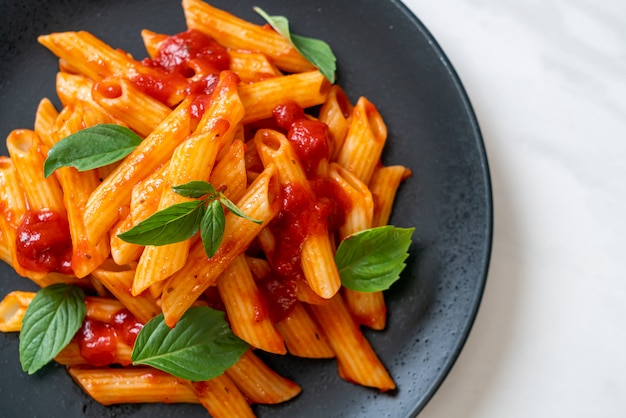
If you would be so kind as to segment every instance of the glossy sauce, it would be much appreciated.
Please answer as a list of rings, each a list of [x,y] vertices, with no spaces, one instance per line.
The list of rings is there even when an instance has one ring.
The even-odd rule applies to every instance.
[[[350,201],[337,184],[327,177],[318,175],[320,163],[329,158],[329,133],[327,125],[319,121],[307,118],[301,108],[296,103],[288,103],[274,109],[274,118],[277,125],[287,132],[287,137],[294,148],[309,180],[310,189],[297,184],[289,184],[283,187],[279,196],[280,210],[270,226],[276,240],[276,249],[269,257],[275,275],[259,281],[259,286],[267,297],[271,319],[277,321],[283,319],[290,313],[296,302],[297,283],[305,280],[300,264],[302,246],[307,237],[317,234],[327,234],[336,230],[344,223],[346,214],[350,207]]]
[[[156,74],[152,73],[140,74],[131,80],[136,86],[147,94],[164,103],[168,104],[168,99],[174,95],[182,88],[185,94],[210,94],[214,89],[221,71],[228,69],[230,65],[230,58],[226,49],[211,38],[199,31],[192,29],[169,37],[163,41],[156,56],[152,59],[146,59],[142,61],[143,65],[157,70]]]
[[[81,356],[90,364],[96,366],[110,365],[116,362],[116,349],[118,342],[122,342],[129,346],[133,346],[139,332],[143,326],[128,310],[122,309],[114,314],[110,322],[105,322],[89,318],[85,319],[82,326],[76,335],[77,342],[79,346]]]
[[[72,254],[72,245],[68,222],[65,217],[53,211],[45,209],[38,211],[28,211],[24,216],[17,230],[16,246],[17,250],[17,261],[22,267],[32,271],[41,272],[58,272],[66,274],[72,274],[71,260]]]

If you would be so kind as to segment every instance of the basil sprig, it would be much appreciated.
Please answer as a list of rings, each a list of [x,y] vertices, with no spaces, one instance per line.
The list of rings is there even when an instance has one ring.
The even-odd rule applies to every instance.
[[[100,124],[78,131],[56,143],[49,151],[44,164],[44,175],[48,178],[57,168],[68,166],[76,167],[79,171],[84,171],[105,166],[120,160],[132,152],[141,143],[141,138],[134,132],[128,128],[114,124]]]
[[[271,16],[259,7],[254,7],[254,10],[266,20],[274,30],[275,30],[290,42],[295,49],[312,64],[319,69],[322,74],[333,84],[335,80],[336,62],[336,58],[328,44],[322,40],[305,37],[290,33],[289,23],[287,18],[283,16]]]
[[[175,192],[185,197],[202,199],[172,205],[155,213],[129,230],[118,235],[120,239],[135,244],[160,246],[183,241],[193,236],[200,230],[200,234],[207,256],[212,257],[218,249],[223,237],[225,225],[225,213],[222,205],[226,206],[233,214],[258,224],[263,221],[253,219],[244,213],[220,191],[216,190],[210,183],[203,181],[193,181],[172,188]]]
[[[151,320],[142,328],[137,337],[131,356],[134,365],[145,364],[156,368],[181,378],[193,381],[199,381],[208,380],[220,375],[228,368],[237,362],[248,348],[247,344],[233,334],[224,317],[224,313],[205,306],[189,308],[173,329],[165,325],[163,313]]]
[[[23,370],[32,375],[52,360],[72,339],[82,324],[86,311],[84,300],[85,296],[82,290],[77,287],[61,283],[52,285],[39,290],[29,305],[24,315],[20,334],[19,349],[20,360]]]
[[[225,318],[224,313],[207,307],[192,307],[184,314],[175,327],[171,329],[165,324],[163,313],[148,322],[138,334],[131,356],[134,365],[148,365],[164,371],[181,378],[196,381],[208,380],[222,374],[227,368],[236,363],[248,348],[246,343],[234,335]],[[72,339],[80,328],[86,315],[85,295],[81,289],[73,285],[55,284],[39,290],[29,305],[23,318],[19,349],[22,368],[31,375],[51,361]]]
[[[347,237],[340,243],[335,255],[335,259],[343,286],[350,289],[363,292],[372,292],[386,290],[398,279],[401,272],[406,266],[405,261],[408,257],[408,249],[411,243],[411,237],[415,228],[402,228],[389,225],[358,232]]]

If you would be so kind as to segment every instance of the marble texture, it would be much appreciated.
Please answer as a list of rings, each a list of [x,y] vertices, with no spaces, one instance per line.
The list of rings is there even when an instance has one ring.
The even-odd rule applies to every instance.
[[[484,137],[492,175],[495,209],[493,254],[486,292],[474,327],[458,361],[436,395],[421,413],[419,418],[479,418],[626,417],[626,272],[624,260],[626,225],[626,3],[622,0],[529,0],[525,1],[473,0],[405,0],[405,4],[416,14],[438,41],[459,74],[477,114]]]

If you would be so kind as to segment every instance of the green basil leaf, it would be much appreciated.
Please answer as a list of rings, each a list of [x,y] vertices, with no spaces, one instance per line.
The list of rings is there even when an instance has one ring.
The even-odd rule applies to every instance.
[[[125,127],[114,124],[100,124],[79,131],[61,140],[50,149],[44,164],[44,176],[48,177],[58,168],[68,166],[76,167],[80,172],[108,165],[122,159],[133,151],[141,143],[141,138],[133,131]]]
[[[322,40],[300,36],[295,34],[291,35],[292,43],[298,51],[322,73],[331,83],[335,83],[336,58],[328,44]]]
[[[235,204],[222,194],[219,195],[219,201],[235,215],[241,217],[257,224],[262,224],[262,220],[253,219],[240,210]]]
[[[201,238],[206,254],[210,258],[215,254],[220,245],[223,238],[225,226],[225,219],[224,210],[220,201],[216,199],[209,202],[204,216],[203,216],[200,229],[201,233]]]
[[[214,195],[217,193],[214,187],[210,183],[203,181],[195,180],[182,185],[178,185],[171,188],[178,194],[186,197],[193,198],[199,198],[206,195]]]
[[[85,296],[80,288],[64,284],[55,284],[39,290],[29,305],[24,316],[19,341],[19,349],[20,361],[24,371],[33,374],[53,359],[72,339],[82,324],[86,311],[84,300]]]
[[[254,10],[266,20],[274,30],[275,30],[290,42],[299,53],[311,63],[320,70],[320,71],[331,83],[335,83],[336,58],[328,44],[322,40],[300,36],[290,33],[289,22],[284,16],[271,16],[262,9],[254,6]]]
[[[335,255],[335,259],[340,275],[342,283],[346,288],[363,292],[372,292],[386,290],[398,279],[401,272],[406,266],[405,261],[408,256],[408,249],[411,243],[411,237],[415,228],[399,228],[388,225],[358,232],[347,237],[341,242]]]
[[[159,315],[148,322],[139,333],[132,352],[131,358],[134,365],[143,364],[148,365],[164,371],[178,377],[192,381],[202,381],[211,379],[220,375],[228,368],[237,362],[248,348],[247,344],[233,334],[224,317],[224,313],[204,306],[190,308],[182,317],[174,328],[170,328],[165,324],[163,314]]]
[[[119,238],[127,242],[143,245],[150,245],[159,246],[173,243],[183,241],[193,236],[198,230],[205,211],[205,202],[201,200],[196,200],[173,205],[155,213],[129,230],[118,235]]]

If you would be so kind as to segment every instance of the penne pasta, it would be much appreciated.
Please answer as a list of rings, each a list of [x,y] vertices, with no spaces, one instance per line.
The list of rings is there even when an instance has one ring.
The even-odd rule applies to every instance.
[[[202,245],[196,245],[191,249],[188,260],[184,267],[166,281],[161,301],[166,323],[170,326],[174,326],[183,314],[207,288],[215,284],[219,276],[235,258],[245,251],[262,228],[273,219],[277,212],[276,192],[277,183],[275,166],[269,165],[264,171],[251,185],[241,199],[237,202],[237,206],[252,219],[262,221],[261,225],[229,213],[226,217],[223,242],[217,252],[212,258],[208,259]]]
[[[207,381],[188,383],[200,402],[214,418],[247,417],[255,417],[253,411],[245,398],[226,373]]]
[[[259,404],[276,404],[288,401],[301,393],[301,389],[297,384],[290,380],[281,376],[266,365],[259,357],[254,354],[252,350],[247,350],[237,363],[226,370],[226,374],[239,389],[249,402]]]
[[[373,226],[377,226],[386,225],[389,221],[391,211],[397,190],[402,182],[411,176],[411,171],[407,168],[403,166],[388,166],[384,167],[378,167],[374,172],[369,184],[374,202],[374,217],[372,223]]]
[[[337,363],[341,377],[348,381],[363,385],[377,388],[384,392],[395,388],[395,384],[373,350],[370,344],[365,338],[343,302],[342,297],[338,294],[325,305],[309,305],[310,310],[326,335],[337,357]]]
[[[326,230],[321,228],[323,224],[311,222],[311,227],[317,229],[309,232],[302,244],[301,253],[301,267],[307,283],[316,294],[326,299],[331,298],[338,290],[341,284],[339,274],[334,259],[334,252]],[[259,130],[254,139],[256,147],[264,164],[276,164],[282,186],[301,188],[307,196],[312,195],[312,191],[297,157],[286,137],[276,131],[264,130]]]
[[[326,99],[320,108],[319,116],[319,120],[327,124],[333,140],[331,155],[331,160],[335,161],[343,146],[350,124],[353,107],[343,90],[337,85],[333,85],[329,91]]]
[[[55,86],[61,108],[45,97],[38,104],[32,129],[14,129],[6,139],[9,156],[0,156],[0,259],[43,288],[62,282],[74,293],[61,296],[46,292],[33,303],[36,292],[13,291],[0,300],[0,332],[17,332],[30,327],[28,313],[42,301],[81,313],[83,295],[71,286],[83,289],[86,314],[70,342],[47,356],[66,367],[71,377],[90,396],[103,405],[134,403],[193,403],[202,405],[212,417],[254,417],[253,404],[278,404],[298,397],[302,387],[268,367],[261,352],[315,359],[336,359],[340,378],[386,392],[396,385],[360,329],[361,324],[380,331],[386,324],[386,308],[383,292],[360,292],[344,288],[335,256],[338,246],[351,234],[388,223],[399,184],[412,174],[408,167],[382,165],[381,156],[388,128],[376,106],[363,96],[353,105],[341,87],[334,85],[284,37],[268,25],[259,26],[198,0],[181,1],[188,30],[170,36],[145,29],[140,33],[148,56],[142,61],[86,31],[54,32],[37,39],[60,60]],[[207,374],[190,374],[173,341],[186,343],[185,356],[205,352],[191,364]],[[44,176],[45,158],[58,152],[62,157],[50,176]],[[111,137],[83,130],[104,124],[118,125]],[[157,352],[144,367],[142,344]],[[207,328],[216,335],[195,340]],[[85,171],[78,160],[96,161]],[[198,203],[190,216],[185,205]]]
[[[286,351],[282,336],[277,331],[272,322],[264,299],[253,278],[244,255],[239,255],[219,277],[217,281],[217,288],[228,314],[233,332],[252,346],[274,354],[285,354]]]
[[[91,96],[93,101],[108,111],[111,115],[131,128],[143,137],[148,136],[171,112],[170,108],[152,97],[144,93],[127,80],[119,77],[112,77],[101,80],[93,85],[91,92]]]
[[[271,117],[275,107],[288,101],[292,101],[305,108],[322,104],[326,98],[330,84],[318,70],[307,72],[272,78],[240,86],[239,94],[246,110],[242,123],[248,123]]]
[[[118,369],[104,368],[78,367],[68,367],[69,374],[83,390],[99,403],[106,405],[133,403],[199,403],[198,398],[192,389],[183,381],[171,375],[152,368],[122,368]]]
[[[349,171],[357,176],[363,183],[368,184],[375,168],[379,163],[382,150],[387,138],[387,129],[382,117],[375,106],[368,100],[364,97],[361,97],[354,107],[346,137],[337,157],[337,162]]]
[[[35,117],[34,130],[37,135],[41,138],[48,136],[50,133],[58,116],[58,112],[50,100],[45,98],[40,101],[37,109]],[[41,141],[45,143],[45,139]]]
[[[28,130],[14,130],[9,135],[7,139],[7,147],[10,156],[14,164],[17,175],[21,184],[26,184],[30,186],[24,189],[28,203],[30,209],[35,211],[45,209],[53,211],[64,216],[66,211],[63,201],[63,191],[55,178],[48,177],[44,177],[43,168],[43,163],[46,156],[40,138],[34,131]]]
[[[118,219],[117,208],[129,203],[133,186],[146,177],[170,158],[176,146],[186,139],[190,132],[190,117],[188,109],[191,104],[191,99],[186,99],[114,170],[91,194],[84,210],[84,222],[89,235],[89,241],[93,244],[98,242],[106,236],[107,232],[115,223]]]
[[[188,28],[197,29],[207,34],[226,47],[244,50],[258,51],[269,57],[276,66],[288,72],[301,72],[313,69],[312,65],[297,52],[288,41],[272,30],[248,22],[199,0],[183,0],[183,8]]]

